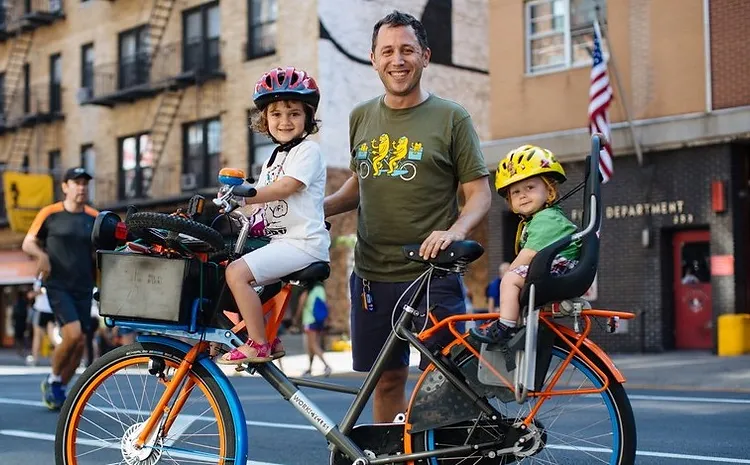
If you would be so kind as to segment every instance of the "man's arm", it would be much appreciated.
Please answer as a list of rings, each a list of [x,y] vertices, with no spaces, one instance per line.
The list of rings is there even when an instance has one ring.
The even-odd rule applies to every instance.
[[[37,259],[37,275],[42,274],[42,278],[46,277],[49,273],[51,268],[48,255],[44,249],[39,244],[37,237],[32,234],[27,234],[24,239],[22,245],[22,250],[26,253]]]
[[[491,204],[491,193],[487,177],[483,176],[462,185],[465,198],[465,204],[456,222],[446,231],[433,231],[423,243],[420,248],[420,256],[435,258],[440,250],[444,250],[454,241],[464,240],[468,234],[476,228],[488,212]]]
[[[357,173],[352,173],[352,176],[334,193],[328,196],[324,200],[324,213],[325,217],[333,216],[350,211],[355,210],[359,204],[359,185]]]

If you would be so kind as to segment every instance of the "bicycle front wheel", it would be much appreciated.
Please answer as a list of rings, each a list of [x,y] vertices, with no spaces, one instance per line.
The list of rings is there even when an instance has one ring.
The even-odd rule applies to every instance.
[[[569,364],[563,367],[563,362],[570,353],[568,346],[558,342],[554,347],[552,362],[545,381],[545,387],[561,366],[563,373],[553,389],[579,391],[580,394],[553,396],[544,401],[532,421],[530,429],[534,434],[534,440],[519,455],[508,457],[488,456],[487,452],[474,451],[466,457],[456,458],[428,459],[422,463],[428,465],[455,464],[464,459],[466,464],[501,465],[512,463],[535,464],[593,464],[630,465],[634,463],[636,450],[636,429],[632,409],[623,386],[611,377],[607,388],[598,394],[589,394],[592,389],[604,387],[604,381],[588,363],[576,355]],[[459,445],[494,441],[502,438],[502,427],[486,418],[479,416],[456,423],[419,432],[409,436],[412,452],[427,451]],[[502,415],[502,422],[506,425],[518,424],[527,418],[540,399],[531,398],[522,406],[513,401],[509,390],[503,387],[484,386],[476,379],[477,358],[464,348],[452,358],[469,384],[478,389],[483,389],[486,396]],[[421,389],[432,393],[436,392],[436,380],[441,384],[447,381],[431,364],[415,387],[415,399]],[[585,353],[605,373],[609,372],[591,353]]]
[[[137,448],[134,444],[162,395],[173,379],[176,371],[185,354],[174,348],[156,343],[137,343],[110,351],[100,358],[79,378],[65,402],[58,420],[55,444],[56,465],[88,465],[113,463],[128,465],[152,465],[158,463],[197,463],[234,464],[236,437],[230,407],[220,386],[208,371],[197,363],[190,369],[169,403],[170,408],[176,408],[180,411],[170,424],[165,424],[168,415],[164,415],[143,447]]]

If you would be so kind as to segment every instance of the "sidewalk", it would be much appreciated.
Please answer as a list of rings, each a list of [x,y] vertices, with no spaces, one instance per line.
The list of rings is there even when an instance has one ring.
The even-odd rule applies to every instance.
[[[648,389],[667,389],[705,391],[720,390],[750,393],[750,354],[734,357],[718,357],[706,351],[677,351],[654,354],[613,354],[612,358],[616,366],[626,378],[626,387]],[[287,334],[281,336],[288,354],[276,362],[288,376],[299,376],[308,368],[308,360],[304,350],[302,335]],[[19,357],[13,349],[0,349],[0,375],[44,373],[49,373],[49,364],[46,360],[39,367],[26,367],[23,359]],[[325,356],[332,368],[334,374],[349,374],[353,376],[362,376],[351,371],[351,352],[326,352]],[[413,378],[419,375],[416,366],[419,360],[418,354],[413,353],[411,358]],[[323,364],[316,358],[313,367],[313,375],[320,375],[323,371]],[[247,373],[236,373],[232,367],[221,367],[228,375],[247,377]]]

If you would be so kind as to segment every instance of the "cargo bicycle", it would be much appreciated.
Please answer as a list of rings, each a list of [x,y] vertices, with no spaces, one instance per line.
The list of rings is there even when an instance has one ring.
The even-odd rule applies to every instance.
[[[598,156],[601,139],[593,136],[584,189],[584,230],[539,252],[532,262],[523,295],[522,329],[511,346],[501,350],[475,342],[459,329],[463,322],[495,319],[497,314],[460,315],[437,321],[431,313],[420,314],[419,303],[428,296],[429,281],[451,273],[461,273],[484,252],[474,241],[457,241],[433,259],[423,260],[418,256],[419,245],[404,247],[405,258],[425,263],[425,272],[415,280],[378,360],[359,389],[310,379],[289,378],[272,363],[248,365],[241,368],[262,378],[302,415],[329,443],[331,465],[424,464],[592,463],[633,464],[635,459],[636,433],[632,410],[622,384],[626,381],[605,352],[589,339],[596,318],[605,318],[610,329],[618,318],[633,318],[633,313],[593,309],[577,298],[589,288],[597,269],[601,212]],[[158,257],[100,250],[102,315],[108,314],[107,323],[142,330],[137,343],[114,350],[97,360],[75,383],[59,417],[55,446],[57,464],[246,463],[248,456],[248,421],[233,385],[213,361],[212,345],[224,351],[243,343],[242,324],[234,324],[224,310],[231,307],[221,275],[221,265],[211,266],[210,251],[232,259],[245,249],[251,224],[235,211],[236,197],[252,195],[253,189],[238,173],[223,169],[220,202],[227,216],[242,224],[230,254],[225,251],[226,238],[185,217],[132,214],[124,223],[104,214],[99,225],[123,239],[130,229],[149,232],[152,244],[163,253]],[[416,382],[406,411],[389,424],[356,424],[384,368],[384,359],[404,339],[431,362]],[[161,269],[139,264],[143,280],[138,294],[149,295],[148,283],[178,284],[180,305],[170,322],[154,322],[153,314],[136,308],[137,295],[111,300],[117,281],[107,282],[106,274],[134,258],[160,263]],[[288,296],[289,287],[328,277],[328,264],[318,263],[282,279],[283,284],[259,290],[268,316],[267,337],[274,338],[278,328],[278,308]],[[302,391],[303,387],[353,394],[355,399],[337,424]],[[577,267],[564,276],[551,276],[548,271],[555,254],[574,239],[582,240],[582,253]],[[447,327],[456,338],[448,346],[435,349],[424,343],[432,333]],[[433,325],[421,331],[412,327],[418,317],[427,318]],[[151,296],[152,301],[164,305],[165,300]]]

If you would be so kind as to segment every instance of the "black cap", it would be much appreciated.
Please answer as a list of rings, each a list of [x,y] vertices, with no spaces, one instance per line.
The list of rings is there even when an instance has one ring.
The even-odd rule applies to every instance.
[[[67,170],[63,179],[63,182],[67,182],[69,180],[83,178],[90,181],[93,177],[82,167],[74,167],[76,168],[71,168]]]

